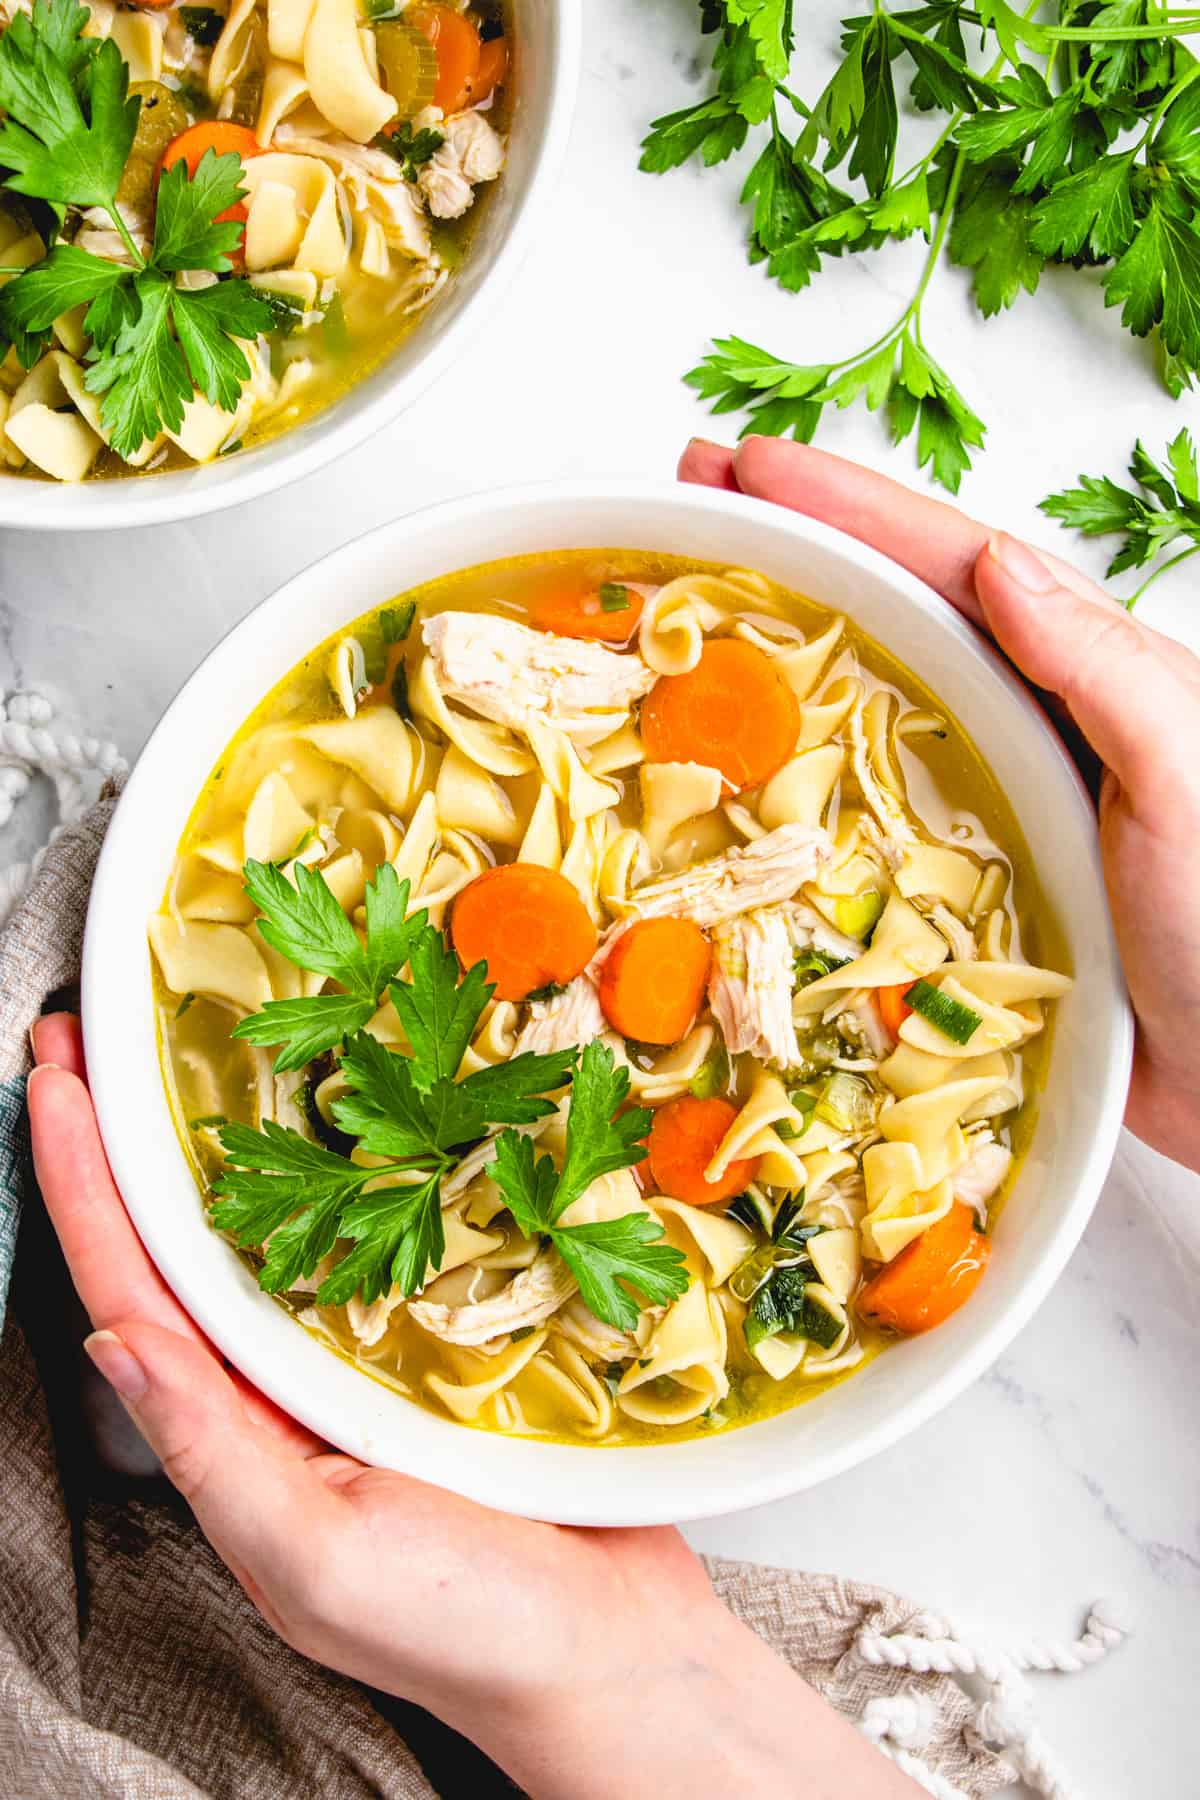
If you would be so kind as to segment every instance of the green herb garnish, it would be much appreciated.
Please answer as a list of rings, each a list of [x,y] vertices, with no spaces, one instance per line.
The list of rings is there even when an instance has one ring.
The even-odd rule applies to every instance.
[[[177,1020],[183,1017],[184,1015],[194,1003],[197,997],[194,992],[190,991],[183,995],[176,1010],[174,1015]]]
[[[211,48],[219,39],[226,23],[225,16],[216,10],[201,6],[181,5],[178,10],[180,19],[188,33],[196,44],[205,48]]]
[[[84,327],[92,341],[86,387],[101,397],[101,417],[112,448],[126,459],[162,430],[178,431],[197,388],[212,404],[232,411],[252,370],[237,339],[252,339],[273,325],[269,305],[244,278],[227,278],[243,227],[220,217],[242,197],[240,158],[206,152],[193,177],[181,161],[164,173],[158,185],[153,242],[146,255],[138,248],[117,206],[117,193],[133,144],[141,104],[128,93],[128,70],[114,41],[82,37],[89,13],[74,0],[37,0],[32,15],[17,13],[0,38],[0,166],[8,171],[2,184],[14,192],[47,202],[60,223],[69,207],[97,206],[107,213],[123,243],[130,267],[58,241],[45,256],[0,289],[0,340],[12,344],[25,367],[32,367],[48,344],[53,321],[77,306],[86,305]],[[226,278],[203,290],[177,288],[176,272],[206,270]]]
[[[1200,552],[1200,479],[1194,442],[1186,427],[1167,446],[1165,471],[1150,458],[1139,439],[1135,445],[1128,471],[1142,492],[1136,493],[1105,477],[1079,476],[1080,487],[1049,496],[1040,503],[1041,511],[1088,537],[1123,534],[1123,543],[1110,562],[1106,574],[1111,577],[1127,569],[1146,567],[1179,540],[1190,540],[1187,547],[1156,568],[1124,603],[1129,611],[1158,577]]]
[[[443,134],[432,128],[424,128],[414,131],[411,121],[403,121],[389,131],[380,133],[373,141],[373,147],[384,151],[399,163],[405,180],[415,184],[420,170],[442,147],[445,141]]]
[[[599,598],[601,609],[604,613],[614,613],[629,610],[631,603],[630,590],[623,585],[614,583],[604,583],[599,590]]]
[[[378,616],[378,623],[385,644],[392,644],[406,641],[410,633],[416,611],[416,601],[408,600],[397,606],[383,607]]]
[[[633,1292],[649,1303],[666,1304],[685,1291],[688,1281],[682,1254],[663,1241],[663,1228],[642,1211],[616,1219],[566,1226],[559,1223],[563,1213],[600,1175],[632,1166],[646,1156],[642,1143],[652,1116],[641,1107],[619,1112],[629,1093],[628,1071],[615,1066],[611,1049],[596,1041],[584,1047],[573,1085],[562,1170],[557,1172],[549,1155],[537,1154],[532,1139],[509,1130],[500,1135],[491,1172],[519,1227],[528,1236],[546,1236],[575,1276],[585,1303],[596,1316],[618,1329],[633,1329],[639,1315]]]
[[[343,992],[268,1002],[260,1011],[240,1021],[231,1035],[260,1046],[282,1046],[275,1062],[276,1073],[296,1069],[363,1027],[377,1010],[388,987],[409,958],[428,921],[424,909],[407,917],[409,883],[399,881],[390,865],[382,865],[365,890],[366,944],[362,943],[320,872],[296,863],[293,883],[277,866],[250,861],[245,864],[245,890],[260,911],[258,927],[266,942],[292,963],[337,981]]]
[[[696,157],[711,167],[741,150],[753,132],[762,144],[740,195],[750,215],[748,252],[787,292],[800,292],[835,261],[921,235],[929,246],[908,298],[865,347],[844,356],[793,361],[735,336],[714,339],[712,352],[685,377],[715,412],[745,411],[748,431],[811,440],[831,410],[860,402],[885,415],[894,443],[915,436],[918,464],[954,492],[984,439],[985,426],[930,348],[930,300],[945,259],[969,269],[976,306],[988,318],[1036,289],[1047,265],[1096,266],[1106,299],[1134,335],[1158,334],[1164,383],[1178,396],[1200,367],[1200,83],[1188,34],[1200,30],[1200,12],[1126,0],[1104,5],[1061,0],[1020,12],[1006,0],[933,0],[921,6],[877,4],[842,20],[841,61],[821,91],[805,98],[789,83],[798,13],[789,0],[703,0],[701,27],[712,35],[715,89],[697,103],[656,119],[643,145],[641,168],[659,174]],[[899,155],[899,122],[906,100],[928,123],[914,155]]]
[[[852,959],[839,957],[813,948],[795,952],[793,956],[793,991],[797,991],[848,963]]]
[[[919,979],[903,996],[908,1005],[937,1030],[958,1045],[966,1045],[982,1023],[982,1015],[948,995],[924,979]]]

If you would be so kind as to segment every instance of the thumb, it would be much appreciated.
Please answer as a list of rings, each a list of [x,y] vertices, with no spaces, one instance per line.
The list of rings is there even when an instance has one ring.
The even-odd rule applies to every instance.
[[[328,1490],[305,1479],[305,1462],[253,1422],[232,1379],[201,1343],[156,1325],[130,1321],[91,1334],[84,1346],[94,1365],[111,1385],[158,1456],[169,1479],[188,1502],[206,1534],[222,1556],[269,1591],[289,1575],[291,1558],[281,1533],[284,1522],[329,1502]]]
[[[980,553],[975,566],[976,588],[987,624],[1001,649],[1032,683],[1061,698],[1094,751],[1121,782],[1134,805],[1153,805],[1167,781],[1183,781],[1186,746],[1195,739],[1184,725],[1196,701],[1160,648],[1156,636],[1097,590],[1094,600],[1066,586],[1030,547],[1005,534],[995,534]]]

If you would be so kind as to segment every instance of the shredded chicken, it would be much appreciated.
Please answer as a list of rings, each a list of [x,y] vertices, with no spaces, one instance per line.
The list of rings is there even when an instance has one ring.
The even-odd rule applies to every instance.
[[[388,244],[410,258],[424,262],[433,256],[428,220],[395,159],[384,152],[340,137],[324,138],[309,135],[284,121],[276,129],[272,147],[293,153],[312,156],[326,163],[341,183],[352,210],[377,218]]]
[[[873,769],[860,709],[856,707],[848,721],[851,744],[851,764],[864,800],[878,824],[880,832],[879,842],[889,866],[895,869],[903,859],[907,846],[915,840],[916,832],[901,801],[880,783]]]
[[[371,1347],[380,1341],[387,1331],[392,1314],[403,1298],[400,1288],[394,1284],[387,1293],[380,1296],[369,1305],[365,1304],[360,1295],[356,1294],[346,1303],[346,1319],[354,1335],[364,1347]]]
[[[607,1027],[595,986],[584,974],[573,979],[561,993],[549,999],[531,1002],[528,1019],[517,1037],[514,1054],[529,1052],[547,1054],[587,1043],[605,1032]]]
[[[590,726],[606,732],[619,726],[636,700],[647,693],[657,677],[637,655],[619,653],[591,641],[564,638],[531,629],[511,620],[481,613],[445,612],[425,621],[422,630],[444,693],[489,719],[519,730],[533,718],[569,731]]]
[[[801,1056],[792,1018],[793,969],[792,941],[784,915],[779,910],[757,910],[718,924],[713,931],[713,961],[708,988],[710,1004],[730,1053],[746,1052],[784,1069],[799,1064]]]
[[[520,1271],[500,1293],[479,1303],[451,1306],[425,1301],[412,1301],[409,1305],[409,1316],[426,1331],[448,1343],[464,1346],[480,1346],[502,1335],[539,1326],[576,1292],[577,1281],[554,1250],[542,1251],[528,1268]]]
[[[449,116],[437,127],[443,135],[443,144],[418,171],[418,186],[434,216],[443,219],[459,218],[474,203],[474,186],[496,179],[504,167],[504,147],[502,139],[484,117],[475,110]]]
[[[944,902],[939,901],[927,909],[926,918],[944,936],[950,946],[953,959],[961,963],[978,959],[978,951],[973,933],[963,924]]]
[[[587,1356],[603,1362],[618,1362],[637,1355],[639,1351],[638,1338],[632,1333],[618,1331],[597,1318],[577,1295],[568,1300],[556,1317],[554,1328]]]
[[[1012,1153],[1008,1148],[994,1139],[989,1138],[979,1143],[951,1179],[955,1199],[974,1208],[980,1224],[986,1224],[989,1202],[1006,1180],[1012,1164]]]
[[[822,828],[788,823],[752,841],[684,871],[643,885],[630,896],[631,916],[637,918],[671,915],[686,916],[705,928],[790,898],[803,885],[813,879],[832,854],[830,839]]]

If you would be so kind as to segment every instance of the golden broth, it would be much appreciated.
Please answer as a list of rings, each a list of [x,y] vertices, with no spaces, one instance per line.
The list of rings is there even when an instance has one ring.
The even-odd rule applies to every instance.
[[[419,651],[421,621],[445,610],[496,613],[524,623],[537,598],[568,585],[598,586],[606,581],[661,585],[685,574],[721,572],[679,559],[620,548],[521,557],[469,569],[398,596],[327,639],[281,681],[233,739],[198,799],[179,846],[181,867],[195,848],[239,827],[240,813],[228,800],[227,777],[251,738],[265,727],[298,726],[343,716],[327,674],[335,647],[349,635],[359,639],[378,678],[363,705],[388,705],[397,664],[412,665]],[[937,715],[938,730],[907,738],[898,750],[914,814],[927,836],[970,852],[984,864],[999,864],[1008,876],[1002,901],[1013,956],[1064,967],[1064,947],[1039,886],[1013,810],[961,724],[915,675],[848,621],[840,644],[813,692],[819,694],[853,667],[871,693],[884,689],[905,707]],[[156,969],[164,1076],[181,1142],[204,1194],[222,1165],[212,1116],[255,1123],[260,1076],[248,1047],[229,1040],[229,1011],[211,1001],[169,992]],[[658,1425],[616,1414],[611,1428],[593,1437],[565,1425],[540,1387],[521,1398],[519,1422],[501,1424],[491,1401],[468,1423],[569,1440],[609,1443],[661,1442],[706,1435],[782,1411],[838,1384],[852,1370],[815,1381],[801,1372],[774,1381],[747,1353],[739,1331],[729,1330],[729,1394],[705,1415],[678,1425]],[[305,1297],[280,1302],[356,1368],[437,1411],[423,1383],[444,1364],[444,1346],[398,1308],[379,1342],[364,1348],[349,1326],[344,1308],[318,1307]],[[1049,1049],[1049,1028],[1023,1046],[1026,1102],[1009,1124],[1011,1145],[1018,1158],[1028,1143]],[[828,625],[831,614],[807,598],[772,586],[746,612],[791,621],[811,637]],[[738,837],[723,813],[672,839],[673,856],[710,857]],[[411,599],[417,614],[404,644],[385,646],[379,621],[384,611]],[[733,1058],[727,1092],[743,1101],[756,1071],[751,1057]],[[430,741],[409,811],[435,780],[440,750]],[[856,1328],[865,1363],[891,1341],[861,1320]],[[519,812],[532,809],[534,777],[518,777],[505,783]],[[624,825],[638,821],[637,783],[629,780],[616,810]],[[459,1350],[459,1364],[476,1359],[482,1379],[488,1358]],[[989,1224],[1002,1205],[1002,1193],[992,1205]],[[497,860],[509,860],[512,850],[500,848]],[[842,804],[853,786],[846,776]]]

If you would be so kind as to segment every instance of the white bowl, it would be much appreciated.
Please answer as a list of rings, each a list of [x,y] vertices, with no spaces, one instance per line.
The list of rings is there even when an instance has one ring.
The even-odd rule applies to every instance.
[[[1128,1081],[1133,1032],[1106,906],[1091,805],[1065,750],[1030,695],[967,623],[916,579],[857,542],[790,512],[721,492],[629,483],[532,488],[449,503],[375,530],[300,574],[250,615],[210,654],[167,711],[133,772],[101,856],[88,917],[83,965],[83,1015],[89,1073],[110,1163],[138,1230],[165,1278],[207,1334],[257,1386],[323,1437],[362,1459],[406,1471],[504,1509],[566,1523],[620,1525],[696,1518],[765,1502],[831,1477],[893,1443],[961,1392],[1005,1349],[1055,1282],[1091,1214],[1114,1149]],[[891,1349],[835,1390],[777,1417],[706,1439],[655,1446],[604,1448],[539,1442],[463,1428],[394,1394],[324,1348],[263,1292],[233,1250],[210,1228],[167,1110],[157,1059],[146,922],[160,903],[175,848],[200,788],[233,732],[274,684],[323,638],[391,594],[468,565],[531,551],[624,545],[754,568],[849,615],[926,680],[967,727],[1013,803],[1049,900],[1065,933],[1077,984],[1057,1010],[1051,1069],[1032,1146],[997,1228],[990,1272],[970,1304],[939,1330]]]
[[[59,531],[128,528],[192,518],[255,498],[313,473],[398,417],[461,355],[470,338],[494,313],[496,303],[538,232],[552,229],[550,204],[569,135],[577,91],[581,38],[579,0],[517,0],[518,56],[514,65],[516,92],[505,173],[486,206],[464,266],[413,331],[382,364],[318,414],[256,448],[194,468],[152,475],[70,484],[0,473],[0,526]]]

